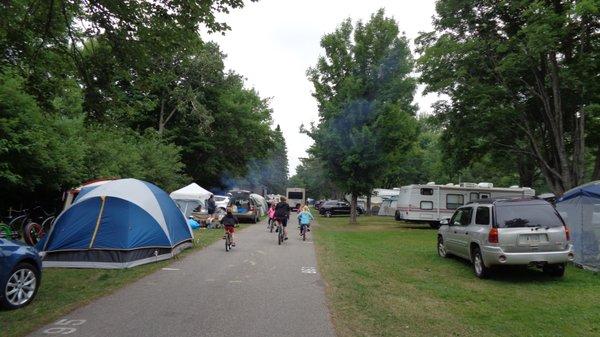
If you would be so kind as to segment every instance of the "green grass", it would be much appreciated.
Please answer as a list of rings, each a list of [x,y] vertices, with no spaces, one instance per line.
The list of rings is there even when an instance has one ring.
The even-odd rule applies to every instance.
[[[327,284],[327,294],[338,336],[579,336],[600,336],[600,275],[569,266],[563,279],[557,279],[545,276],[542,272],[533,268],[518,268],[504,269],[488,280],[480,280],[475,277],[470,264],[457,258],[443,259],[436,255],[436,232],[425,226],[405,224],[381,217],[360,217],[358,225],[348,225],[348,218],[319,218],[319,225],[314,232],[320,268]]]
[[[144,265],[130,269],[118,270],[88,269],[66,269],[50,268],[43,271],[41,288],[33,302],[25,308],[11,311],[0,311],[0,336],[7,337],[15,337],[24,335],[63,316],[73,310],[97,298],[110,293],[161,268],[169,265],[175,260],[181,259],[190,252],[198,250],[218,240],[223,234],[223,230],[210,230],[202,229],[195,232],[194,248],[185,251],[170,260]]]

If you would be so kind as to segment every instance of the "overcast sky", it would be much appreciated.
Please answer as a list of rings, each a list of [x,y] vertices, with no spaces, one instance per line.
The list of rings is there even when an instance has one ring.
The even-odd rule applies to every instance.
[[[261,0],[257,2],[247,2],[243,9],[233,11],[223,18],[232,28],[225,36],[212,35],[207,38],[217,42],[227,56],[225,63],[227,68],[234,70],[247,78],[247,85],[255,88],[262,97],[271,97],[274,125],[280,125],[287,143],[290,175],[294,174],[296,166],[300,163],[299,158],[306,156],[306,150],[311,144],[310,138],[299,133],[300,125],[317,121],[318,115],[316,102],[311,95],[312,87],[306,76],[306,70],[317,62],[318,56],[324,53],[320,46],[320,38],[325,34],[333,31],[346,18],[368,20],[370,15],[382,7],[386,9],[386,15],[394,17],[398,23],[401,31],[412,41],[420,31],[431,31],[431,18],[434,13],[434,0],[306,0],[302,1],[280,0]],[[431,110],[430,104],[437,98],[433,95],[422,96],[418,93],[414,100],[419,104],[421,114]]]

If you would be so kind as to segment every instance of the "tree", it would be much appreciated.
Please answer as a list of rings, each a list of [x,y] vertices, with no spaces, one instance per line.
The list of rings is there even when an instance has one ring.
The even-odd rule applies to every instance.
[[[358,21],[354,28],[349,18],[332,33],[326,35],[320,40],[326,56],[320,57],[315,67],[309,69],[307,73],[315,89],[314,96],[318,101],[320,121],[318,125],[305,132],[316,142],[309,152],[323,162],[328,176],[336,186],[352,195],[351,222],[355,224],[357,199],[359,195],[369,194],[381,175],[392,169],[397,164],[416,136],[417,128],[414,116],[416,108],[412,103],[416,83],[410,76],[413,62],[406,38],[399,36],[398,24],[391,18],[386,18],[383,9],[372,15],[368,23]]]
[[[470,160],[460,157],[488,154],[517,162],[518,171],[532,178],[536,173],[530,169],[532,161],[543,175],[548,185],[558,195],[590,178],[599,179],[600,169],[594,169],[590,176],[586,171],[586,156],[600,166],[600,144],[588,122],[593,123],[598,113],[600,81],[596,80],[600,72],[600,65],[597,61],[600,50],[600,11],[597,1],[524,1],[444,0],[437,3],[437,16],[433,19],[436,31],[421,35],[417,42],[421,56],[418,63],[422,81],[427,84],[427,90],[448,94],[449,102],[437,104],[436,113],[443,122],[444,133],[443,137],[446,148],[453,148],[459,162],[465,163]]]

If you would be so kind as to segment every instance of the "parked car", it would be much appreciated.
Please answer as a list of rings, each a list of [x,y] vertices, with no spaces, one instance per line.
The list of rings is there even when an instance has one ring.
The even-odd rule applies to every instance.
[[[219,195],[215,195],[214,198],[217,209],[224,212],[229,204],[230,200],[230,197],[228,196]]]
[[[483,278],[489,276],[491,268],[500,265],[534,265],[541,268],[549,275],[560,277],[564,275],[566,262],[574,260],[569,230],[561,217],[551,204],[544,200],[532,198],[519,199],[487,199],[471,203],[457,209],[451,218],[442,220],[438,231],[437,250],[441,257],[453,255],[470,260],[473,264],[476,277]]]
[[[334,215],[350,215],[350,205],[348,202],[336,200],[328,200],[321,205],[319,209],[319,214],[323,215],[327,217],[330,217]],[[357,210],[358,214],[364,214],[364,209],[357,205]]]
[[[232,209],[233,214],[240,220],[248,220],[253,223],[257,223],[260,219],[260,213],[259,206],[255,200],[250,196],[251,193],[247,191],[230,191],[231,195],[229,205]]]
[[[21,242],[0,237],[0,307],[7,309],[16,309],[28,305],[34,299],[41,284],[41,278],[42,262],[36,249]]]

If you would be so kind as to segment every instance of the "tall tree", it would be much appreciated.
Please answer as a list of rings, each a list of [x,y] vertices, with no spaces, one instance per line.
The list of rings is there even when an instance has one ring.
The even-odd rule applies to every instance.
[[[413,62],[406,38],[399,35],[399,28],[394,19],[386,17],[382,8],[365,23],[358,21],[354,27],[350,19],[346,20],[332,33],[326,35],[320,40],[326,56],[320,57],[315,67],[309,69],[307,73],[314,86],[314,96],[318,101],[320,121],[319,125],[306,132],[316,142],[310,151],[316,157],[322,160],[330,178],[336,186],[352,195],[351,223],[356,223],[358,195],[369,194],[380,177],[397,164],[416,136],[417,129],[414,115],[416,107],[412,105],[416,81],[410,77]]]
[[[505,152],[506,159],[519,158],[519,170],[524,170],[533,161],[555,193],[560,194],[590,178],[600,179],[600,144],[590,123],[597,119],[600,101],[600,62],[600,8],[597,1],[554,0],[534,1],[440,0],[436,6],[437,14],[434,20],[435,31],[421,35],[417,42],[422,55],[419,61],[422,81],[427,84],[427,90],[447,94],[450,102],[437,105],[437,113],[443,121],[445,143],[465,155]],[[592,175],[586,172],[586,157],[591,157],[597,166]]]

